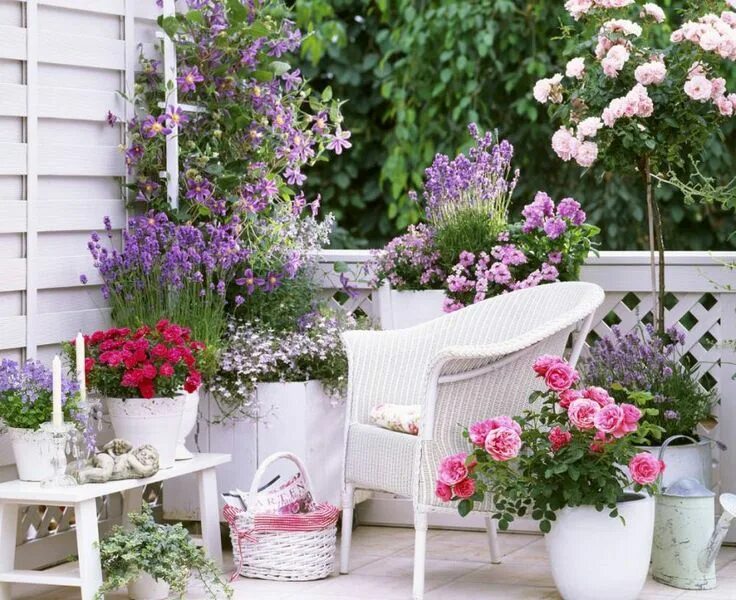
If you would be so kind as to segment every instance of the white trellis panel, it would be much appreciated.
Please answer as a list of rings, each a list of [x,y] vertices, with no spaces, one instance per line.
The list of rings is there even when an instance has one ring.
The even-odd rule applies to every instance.
[[[125,118],[133,116],[118,91],[131,91],[137,62],[139,41],[148,55],[154,55],[155,40],[150,34],[159,11],[154,0],[0,0],[0,356],[16,358],[37,357],[46,361],[58,350],[58,341],[71,338],[81,329],[88,330],[105,326],[109,321],[86,247],[90,231],[103,229],[103,217],[110,216],[116,239],[127,221],[121,186],[125,172],[120,146],[124,141],[121,125],[111,128],[105,121],[108,109]],[[62,558],[73,551],[64,532],[73,524],[72,512],[49,507],[42,511],[30,509],[21,517],[21,539],[28,540],[19,551],[19,559],[30,566]],[[7,439],[0,439],[0,480],[15,476]],[[83,273],[89,275],[89,284],[83,288],[78,277]]]

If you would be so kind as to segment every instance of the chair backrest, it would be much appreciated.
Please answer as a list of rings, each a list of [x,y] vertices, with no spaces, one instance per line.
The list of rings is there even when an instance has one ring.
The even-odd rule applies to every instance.
[[[495,297],[453,313],[411,328],[388,331],[381,334],[385,352],[391,354],[393,359],[390,364],[383,364],[381,374],[350,365],[351,393],[355,420],[366,423],[370,408],[376,401],[403,404],[423,404],[427,386],[428,369],[444,349],[455,347],[483,347],[528,336],[532,340],[559,332],[568,332],[575,324],[593,311],[602,302],[603,292],[597,285],[580,282],[564,282],[544,285]]]

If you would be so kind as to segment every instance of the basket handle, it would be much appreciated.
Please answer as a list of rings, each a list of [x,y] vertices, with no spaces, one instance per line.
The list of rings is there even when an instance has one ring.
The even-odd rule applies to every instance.
[[[291,461],[296,465],[304,480],[306,485],[307,491],[312,495],[312,484],[311,479],[302,460],[294,454],[289,452],[277,452],[267,457],[261,464],[255,474],[251,485],[248,498],[250,503],[254,503],[261,480],[265,474],[266,470],[274,463],[282,459],[286,459]]]

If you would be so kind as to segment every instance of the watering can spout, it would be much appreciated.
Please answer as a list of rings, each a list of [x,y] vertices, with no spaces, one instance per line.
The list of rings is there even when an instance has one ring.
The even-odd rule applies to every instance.
[[[717,523],[713,533],[706,547],[700,554],[698,558],[698,567],[702,572],[706,572],[713,564],[724,540],[728,532],[731,522],[736,516],[736,494],[728,493],[723,493],[719,499],[723,512]]]

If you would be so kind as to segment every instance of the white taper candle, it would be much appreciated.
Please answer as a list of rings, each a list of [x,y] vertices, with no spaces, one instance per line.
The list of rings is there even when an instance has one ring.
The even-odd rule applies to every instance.
[[[86,383],[85,360],[85,346],[83,333],[79,332],[76,337],[75,343],[76,357],[76,375],[79,387],[80,403],[84,405],[86,398]]]
[[[54,428],[61,428],[63,424],[62,399],[61,365],[60,356],[56,355],[52,362],[52,423]]]

